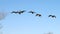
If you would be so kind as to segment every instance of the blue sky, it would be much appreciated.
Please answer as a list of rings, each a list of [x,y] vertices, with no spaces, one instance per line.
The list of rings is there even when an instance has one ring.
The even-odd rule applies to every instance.
[[[2,30],[3,34],[43,34],[47,32],[53,32],[55,34],[60,34],[60,18],[59,20],[60,15],[59,17],[60,11],[59,13],[60,9],[59,11],[60,7],[60,0],[0,0],[0,11],[4,11],[9,13],[8,14],[5,18],[6,19],[1,20],[0,23],[2,23],[3,27]],[[11,14],[10,12],[14,11],[12,10],[26,10],[26,12],[25,13],[20,15],[18,14]],[[36,17],[34,13],[33,15],[28,13],[30,10],[34,10],[36,12],[43,15],[41,16],[43,17]],[[56,15],[57,18],[56,19],[52,19],[47,16],[50,14]]]

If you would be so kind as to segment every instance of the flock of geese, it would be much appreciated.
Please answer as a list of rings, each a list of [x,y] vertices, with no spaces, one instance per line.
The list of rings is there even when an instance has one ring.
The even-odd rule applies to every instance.
[[[23,10],[19,10],[21,11],[14,11],[10,12],[13,14],[13,13],[17,14],[21,14],[27,11]],[[36,12],[35,12],[31,10],[32,11],[30,11],[27,13],[35,14],[35,16],[41,17],[42,15],[37,13],[36,15]],[[5,16],[5,14],[4,13],[0,13],[0,20],[2,20]],[[47,15],[49,16],[47,17],[56,18],[56,16],[54,15]],[[0,23],[0,25],[0,30],[2,27]],[[50,33],[49,32],[49,34],[50,34]]]
[[[21,10],[19,11],[13,11],[10,13],[21,14],[25,12],[25,10]],[[55,18],[57,17],[54,15],[48,15],[48,17]],[[27,12],[32,14],[37,13],[35,12],[31,10],[32,11]],[[39,14],[34,15],[40,17],[43,15]]]

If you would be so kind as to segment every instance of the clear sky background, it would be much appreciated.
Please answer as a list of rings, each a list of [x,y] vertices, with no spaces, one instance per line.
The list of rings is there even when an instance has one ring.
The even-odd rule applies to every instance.
[[[53,32],[53,34],[60,34],[60,0],[0,0],[0,11],[3,11],[4,13],[4,11],[8,13],[8,14],[4,19],[0,21],[0,24],[1,22],[3,27],[2,30],[3,34],[44,34],[48,32]],[[20,15],[18,14],[11,14],[10,12],[14,11],[12,10],[26,10],[26,12]],[[38,13],[42,15],[41,17],[36,17],[34,13],[33,15],[28,13],[30,10],[33,10]],[[56,15],[57,18],[56,19],[52,19],[47,16],[50,14]]]

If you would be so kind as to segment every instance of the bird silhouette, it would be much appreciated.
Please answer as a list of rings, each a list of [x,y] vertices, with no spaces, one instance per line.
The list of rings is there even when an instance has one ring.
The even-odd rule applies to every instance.
[[[16,11],[18,12],[15,11],[10,12],[12,13],[16,13],[15,14],[20,12]]]
[[[31,14],[37,13],[32,11],[31,11],[28,13],[33,13]]]
[[[53,14],[52,18],[56,18],[55,14],[54,16]]]
[[[26,11],[24,10],[20,10],[19,14],[24,13]]]
[[[19,11],[14,11],[10,12],[13,13],[18,14],[16,13],[20,14],[25,12],[25,10],[21,10]]]
[[[48,17],[56,18],[56,16],[54,15],[49,15]]]
[[[49,17],[53,16],[51,15],[47,16]]]
[[[35,15],[40,17],[41,15],[42,14],[37,14]]]

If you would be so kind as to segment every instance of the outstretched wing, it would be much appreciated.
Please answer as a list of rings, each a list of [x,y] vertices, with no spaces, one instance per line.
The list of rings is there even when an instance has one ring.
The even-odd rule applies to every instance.
[[[51,15],[47,16],[49,17],[53,16]]]
[[[25,12],[25,10],[22,10],[18,13],[20,14]]]
[[[55,14],[54,16],[53,14],[52,18],[56,18]]]
[[[19,13],[14,11],[13,11],[10,13]]]
[[[28,12],[33,14],[36,13],[32,11]]]
[[[50,15],[47,17],[56,18],[56,16],[54,15]]]
[[[41,15],[42,14],[37,14],[35,15],[40,17]]]

